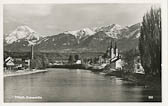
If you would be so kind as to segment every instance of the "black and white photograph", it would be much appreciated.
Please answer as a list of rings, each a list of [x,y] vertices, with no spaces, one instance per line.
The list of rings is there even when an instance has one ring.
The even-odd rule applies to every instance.
[[[162,23],[162,12],[161,3],[64,3],[28,4],[3,4],[3,76],[3,103],[46,103],[69,102],[132,102],[162,102]]]

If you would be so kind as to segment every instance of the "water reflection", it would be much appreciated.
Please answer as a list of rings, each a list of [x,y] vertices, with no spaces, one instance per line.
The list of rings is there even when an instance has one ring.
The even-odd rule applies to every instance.
[[[155,92],[150,90],[145,90],[143,86],[138,86],[130,85],[130,82],[121,80],[120,78],[112,77],[104,77],[103,75],[95,74],[87,70],[76,69],[49,69],[49,72],[30,75],[21,76],[13,77],[8,77],[4,79],[4,84],[5,90],[4,88],[5,96],[5,102],[49,102],[70,101],[96,101],[111,102],[109,101],[116,102],[125,102],[150,101],[146,98],[148,97],[150,92]],[[14,97],[16,96],[33,96],[37,97],[38,96],[42,97],[42,99],[19,99]]]

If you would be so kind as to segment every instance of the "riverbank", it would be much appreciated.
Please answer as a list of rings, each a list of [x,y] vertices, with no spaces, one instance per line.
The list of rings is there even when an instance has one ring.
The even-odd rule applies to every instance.
[[[120,78],[114,77],[113,78],[107,77],[87,71],[85,71],[82,69],[77,69],[79,70],[74,69],[48,68],[48,72],[45,74],[36,74],[25,76],[19,76],[15,78],[10,77],[4,78],[4,102],[58,102],[70,102],[68,101],[75,102],[136,102],[153,101],[157,101],[161,100],[157,97],[160,97],[155,90],[149,90],[141,86],[136,86],[132,85],[129,81],[124,81]],[[41,99],[28,99],[27,100],[26,96],[30,96],[35,97],[39,96],[43,98]],[[24,96],[26,99],[20,99],[14,96]],[[153,96],[154,99],[150,100],[149,101],[148,96]]]
[[[50,68],[61,68],[74,69],[85,69],[85,65],[83,64],[64,64],[62,65],[51,65],[47,67]]]
[[[47,67],[50,68],[60,68],[73,69],[80,69],[91,70],[93,72],[102,72],[103,70],[103,68],[99,66],[92,65],[84,64],[65,64],[63,65],[51,65]]]
[[[83,69],[90,70],[92,72],[104,75],[105,76],[114,76],[119,77],[123,80],[130,81],[133,83],[135,84],[133,85],[143,86],[147,88],[161,89],[159,88],[162,88],[158,85],[161,85],[157,83],[157,81],[152,80],[152,81],[150,80],[149,82],[148,78],[146,78],[145,74],[133,73],[127,73],[122,70],[119,70],[113,69],[108,65],[103,68],[102,66],[96,65],[79,64],[72,64],[74,65],[68,64],[70,65],[55,65],[48,67],[51,68],[60,68],[75,69]]]
[[[159,81],[159,77],[149,78],[145,74],[133,73],[126,73],[121,70],[115,71],[111,71],[109,70],[107,71],[107,70],[100,73],[102,73],[106,76],[114,76],[119,77],[123,80],[132,82],[132,84],[139,86],[144,86],[144,88],[149,89],[154,89],[158,91],[158,93],[162,94],[161,93],[161,82]]]
[[[16,72],[4,73],[4,77],[9,77],[16,76],[27,75],[31,74],[40,73],[47,72],[49,70],[33,70],[29,71],[31,70],[27,71],[28,70],[25,71],[21,70],[23,71]]]
[[[144,88],[149,89],[153,89],[157,90],[161,95],[161,83],[159,78],[160,78],[159,76],[148,78],[150,77],[144,74],[136,73],[132,73],[126,72],[123,70],[113,69],[108,66],[106,67],[101,69],[97,68],[98,69],[91,67],[87,69],[92,70],[90,71],[95,72],[101,74],[105,76],[112,76],[110,77],[115,76],[121,78],[123,80],[132,82],[132,84],[139,86],[144,86]]]

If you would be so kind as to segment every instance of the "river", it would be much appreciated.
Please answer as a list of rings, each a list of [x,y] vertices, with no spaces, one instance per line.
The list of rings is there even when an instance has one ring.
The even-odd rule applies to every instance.
[[[130,82],[121,80],[121,78],[113,77],[106,77],[103,75],[92,73],[92,72],[88,70],[76,69],[58,69],[50,68],[48,72],[42,73],[38,73],[30,75],[17,76],[13,77],[8,77],[4,78],[4,101],[7,102],[71,102],[76,102],[74,101],[83,102],[130,102],[151,101],[160,101],[160,97],[157,92],[149,89],[147,89],[142,86],[137,86],[133,84]]]

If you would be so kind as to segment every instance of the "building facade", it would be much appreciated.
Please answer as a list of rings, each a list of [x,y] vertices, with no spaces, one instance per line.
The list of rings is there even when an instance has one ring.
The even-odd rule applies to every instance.
[[[134,73],[141,74],[145,74],[144,68],[142,66],[140,56],[137,56],[134,60]]]
[[[117,47],[117,43],[116,42],[112,42],[111,40],[110,48],[109,46],[106,52],[107,58],[106,62],[107,61],[110,61],[108,62],[113,69],[122,69],[123,63],[122,59],[121,61],[121,55],[120,57],[119,51]]]

